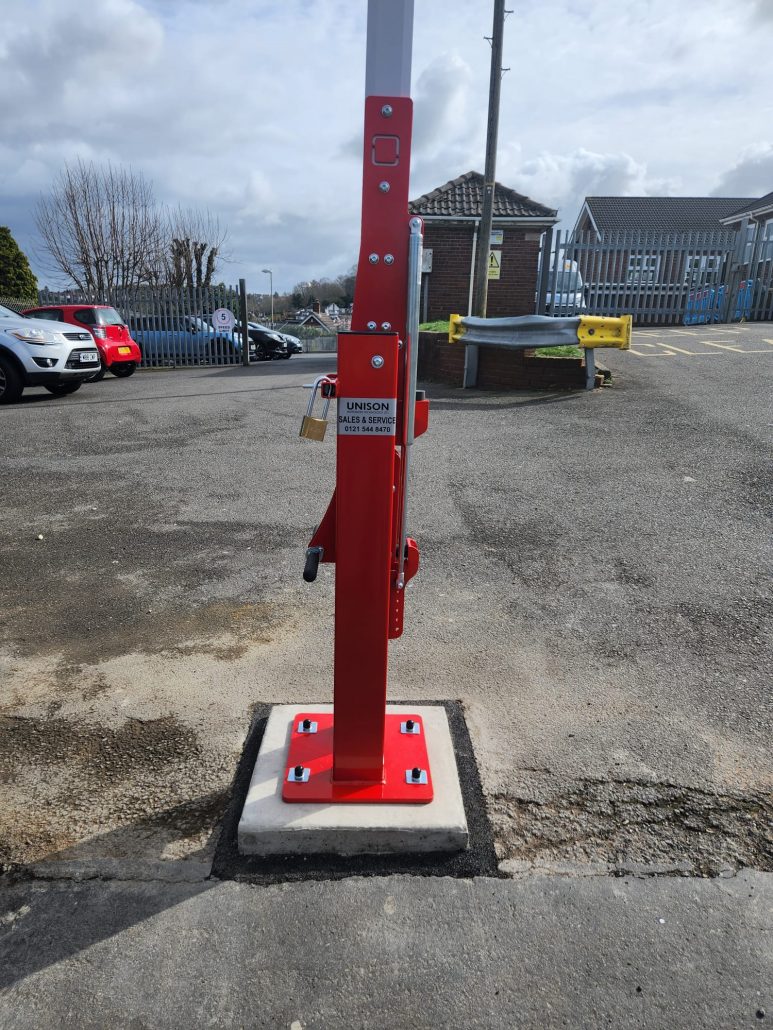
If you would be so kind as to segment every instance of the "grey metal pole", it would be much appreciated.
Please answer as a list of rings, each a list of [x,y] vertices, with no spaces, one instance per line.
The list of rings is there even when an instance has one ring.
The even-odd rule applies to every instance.
[[[586,390],[591,392],[595,387],[596,368],[595,359],[595,350],[592,348],[583,348],[585,358],[586,372]]]
[[[536,314],[544,314],[547,303],[548,279],[551,263],[553,232],[553,228],[550,227],[546,229],[542,242],[542,260],[540,266],[540,270],[537,293],[536,310]]]
[[[402,452],[403,497],[397,589],[403,590],[405,586],[404,564],[407,540],[408,480],[410,468],[411,451],[415,438],[415,417],[419,335],[419,310],[421,271],[423,242],[421,218],[411,218],[410,223],[408,266],[409,281],[408,286],[406,336],[410,349],[407,356],[405,402],[407,410],[405,441]]]
[[[414,0],[368,0],[366,68],[366,96],[410,96],[414,10]]]
[[[270,281],[271,314],[271,328],[274,329],[274,302],[273,279],[273,273],[271,269],[262,269],[263,273],[269,275]]]
[[[476,264],[473,303],[473,315],[486,318],[487,308],[488,273],[490,241],[493,219],[499,115],[501,90],[505,0],[494,0],[494,11],[491,44],[491,59],[486,154],[482,208]],[[477,382],[478,350],[468,347],[465,354],[465,364],[463,386],[467,388],[474,387]]]
[[[245,279],[239,278],[239,302],[240,318],[242,334],[242,363],[245,367],[249,365],[249,335],[247,305],[246,283]]]

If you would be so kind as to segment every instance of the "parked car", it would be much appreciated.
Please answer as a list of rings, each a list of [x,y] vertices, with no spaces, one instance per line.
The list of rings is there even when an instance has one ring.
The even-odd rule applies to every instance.
[[[571,317],[587,312],[587,303],[585,297],[585,287],[577,262],[572,260],[565,260],[556,272],[549,270],[545,307],[543,313],[554,316]]]
[[[255,357],[259,360],[267,360],[289,357],[286,339],[282,334],[266,326],[256,322],[248,321],[248,333],[251,343],[255,348]],[[234,335],[239,339],[241,334],[241,323],[237,322],[234,328]]]
[[[41,386],[58,397],[77,391],[84,380],[88,379],[99,366],[100,357],[92,336],[86,329],[71,329],[56,321],[32,320],[0,304],[0,403],[11,403],[18,400],[27,386]]]
[[[287,353],[285,356],[288,360],[292,354],[298,354],[303,353],[303,346],[300,339],[287,333],[281,333],[287,345]]]
[[[28,309],[23,313],[31,318],[63,321],[79,327],[85,327],[93,336],[100,355],[100,367],[91,378],[95,380],[103,378],[107,370],[117,377],[123,378],[133,374],[141,360],[141,351],[131,336],[128,328],[118,311],[109,305],[52,305]]]
[[[196,364],[213,361],[220,357],[231,359],[241,354],[241,341],[237,334],[227,336],[217,331],[201,318],[194,316],[141,315],[129,317],[129,325],[133,336],[139,345],[146,361],[155,364]]]

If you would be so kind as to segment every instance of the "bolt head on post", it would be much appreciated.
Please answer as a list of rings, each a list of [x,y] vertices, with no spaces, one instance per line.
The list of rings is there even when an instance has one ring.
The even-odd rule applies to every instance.
[[[390,265],[394,263],[394,255],[390,254],[386,254],[384,258],[384,260],[385,264]]]
[[[379,255],[375,253],[371,253],[369,256],[369,262],[374,265],[378,263],[379,261]]]
[[[384,365],[384,358],[380,355],[374,355],[371,360],[371,364],[373,368],[378,369],[382,368]]]
[[[372,331],[376,329],[378,324],[374,321],[369,321],[367,324],[367,329]]]
[[[379,183],[379,188],[381,192],[386,193],[390,191],[390,185],[388,181],[383,181]]]
[[[382,116],[386,118],[391,117],[393,113],[393,109],[390,104],[386,104],[382,106],[381,111]]]

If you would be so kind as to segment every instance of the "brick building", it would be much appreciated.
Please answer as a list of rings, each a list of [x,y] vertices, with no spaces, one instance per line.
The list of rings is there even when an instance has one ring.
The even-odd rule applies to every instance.
[[[469,314],[476,249],[480,244],[479,234],[484,180],[480,173],[471,171],[410,202],[409,211],[422,217],[425,225],[424,243],[426,264],[432,267],[422,275],[422,321],[446,320],[451,313]],[[541,234],[557,221],[557,212],[497,183],[495,190],[494,217],[491,249],[500,278],[489,278],[487,312],[490,317],[529,314],[535,311],[535,293]]]

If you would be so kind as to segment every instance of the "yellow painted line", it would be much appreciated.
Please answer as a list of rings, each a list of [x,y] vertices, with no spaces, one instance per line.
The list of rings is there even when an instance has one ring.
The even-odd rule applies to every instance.
[[[661,346],[665,346],[672,350],[684,355],[691,356],[696,352],[691,352],[675,346],[671,344],[664,344]]]
[[[707,341],[703,340],[705,341],[701,341],[704,345],[714,347],[720,349],[734,352],[739,353],[744,353],[744,351],[740,348],[726,344],[716,343],[711,341]]]
[[[770,345],[773,346],[773,339],[769,339],[765,338],[761,341]]]

